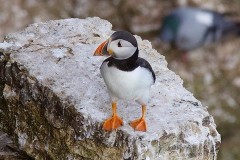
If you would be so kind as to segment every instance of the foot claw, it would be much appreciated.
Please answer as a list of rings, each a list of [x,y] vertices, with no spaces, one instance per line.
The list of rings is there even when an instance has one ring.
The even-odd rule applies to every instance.
[[[104,130],[111,131],[118,128],[119,127],[123,125],[123,121],[122,120],[119,116],[116,115],[112,117],[107,119],[107,120],[104,121],[103,128]]]
[[[146,122],[144,118],[139,118],[141,119],[137,119],[133,121],[130,123],[131,127],[135,130],[146,132],[147,128]]]

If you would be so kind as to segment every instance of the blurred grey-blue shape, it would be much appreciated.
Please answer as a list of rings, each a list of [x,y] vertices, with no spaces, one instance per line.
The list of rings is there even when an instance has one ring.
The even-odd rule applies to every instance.
[[[215,42],[228,35],[240,35],[240,23],[234,21],[229,19],[226,15],[209,10],[191,7],[182,7],[174,10],[168,15],[164,19],[162,25],[159,36],[160,40],[166,43],[172,43],[174,46],[183,51],[189,51],[200,47],[206,44],[211,44],[209,43]]]

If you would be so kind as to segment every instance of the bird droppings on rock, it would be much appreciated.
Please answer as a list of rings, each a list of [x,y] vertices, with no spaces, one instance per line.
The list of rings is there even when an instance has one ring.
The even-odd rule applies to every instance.
[[[5,89],[3,93],[8,106],[1,108],[1,129],[14,136],[15,143],[21,144],[21,148],[34,158],[39,159],[49,158],[58,159],[75,158],[104,159],[172,159],[176,158],[187,159],[216,159],[220,138],[212,117],[206,122],[209,113],[194,96],[183,87],[183,81],[174,73],[167,68],[167,63],[164,57],[151,47],[151,43],[136,36],[140,51],[140,57],[144,58],[150,62],[156,74],[156,82],[151,90],[151,96],[146,118],[149,125],[146,133],[134,131],[128,124],[131,120],[138,118],[141,114],[140,108],[131,106],[138,106],[135,102],[121,101],[118,105],[118,113],[123,119],[125,125],[116,131],[110,132],[103,131],[101,122],[111,114],[110,101],[106,87],[100,75],[99,68],[104,58],[92,56],[96,47],[113,33],[110,22],[95,17],[84,19],[68,19],[32,24],[21,32],[10,34],[6,37],[4,43],[12,46],[0,48],[4,56],[1,60],[1,73],[6,77],[0,83],[4,85]]]

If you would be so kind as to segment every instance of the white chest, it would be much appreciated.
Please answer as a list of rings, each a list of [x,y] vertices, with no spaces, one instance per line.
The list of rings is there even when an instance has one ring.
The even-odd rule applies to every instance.
[[[115,67],[110,67],[107,65],[108,61],[101,66],[101,75],[102,75],[105,82],[112,97],[114,97],[122,99],[142,101],[142,99],[148,99],[149,93],[150,88],[153,83],[153,79],[151,73],[151,72],[144,68],[140,67],[137,68],[132,71],[122,71],[118,69]]]

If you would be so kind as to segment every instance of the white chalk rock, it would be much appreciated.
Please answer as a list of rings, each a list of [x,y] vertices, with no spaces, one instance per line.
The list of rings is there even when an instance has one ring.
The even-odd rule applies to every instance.
[[[204,106],[188,91],[183,86],[183,81],[173,72],[169,70],[164,57],[151,47],[151,43],[136,36],[140,51],[140,56],[148,60],[156,74],[156,82],[151,89],[151,97],[146,116],[148,127],[147,133],[135,131],[127,123],[141,116],[141,106],[134,102],[122,101],[118,104],[118,115],[124,119],[124,126],[112,132],[106,132],[102,130],[102,122],[111,115],[111,103],[107,89],[101,76],[99,68],[106,57],[94,57],[93,54],[97,46],[113,33],[110,23],[99,18],[88,18],[86,19],[66,19],[33,24],[21,32],[10,34],[6,37],[4,43],[0,43],[0,49],[3,53],[1,60],[3,65],[2,69],[5,77],[3,94],[8,106],[3,116],[11,119],[11,126],[6,124],[3,128],[9,128],[10,135],[14,134],[20,147],[30,155],[38,159],[44,158],[63,159],[143,159],[151,160],[158,159],[215,159],[220,145],[220,137],[213,119]]]

